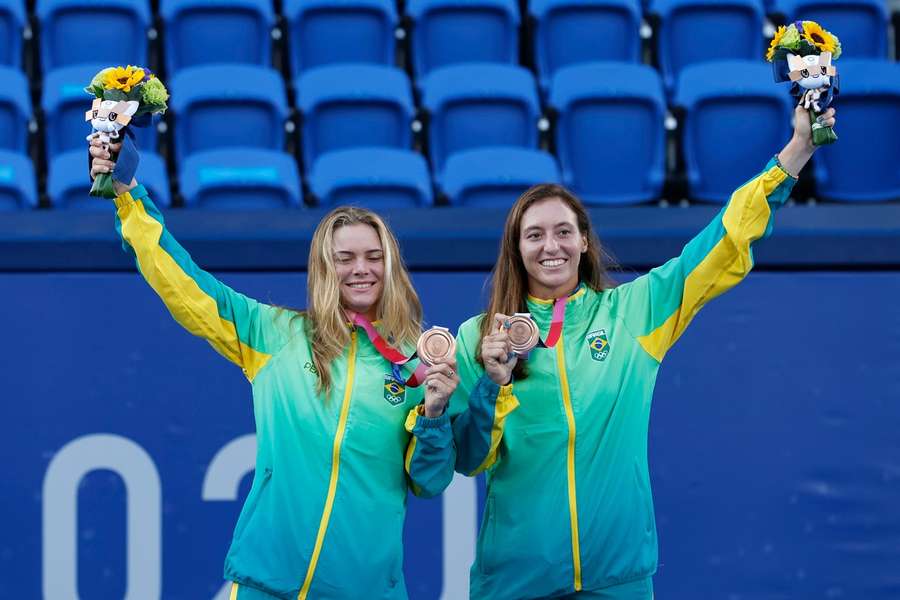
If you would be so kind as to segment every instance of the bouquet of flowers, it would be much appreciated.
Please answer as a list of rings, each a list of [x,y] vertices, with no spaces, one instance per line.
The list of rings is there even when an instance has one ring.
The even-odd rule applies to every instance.
[[[148,70],[130,65],[126,67],[109,67],[98,72],[84,91],[95,97],[91,110],[86,112],[86,121],[90,121],[93,131],[86,139],[99,138],[104,144],[121,140],[122,146],[115,160],[117,165],[113,174],[102,173],[97,176],[90,191],[91,196],[112,198],[116,196],[112,179],[124,184],[130,183],[138,164],[138,154],[132,140],[133,135],[127,126],[144,127],[150,125],[152,115],[162,113],[167,109],[168,92],[160,80]]]
[[[765,58],[773,63],[776,82],[793,81],[791,91],[801,105],[809,111],[814,144],[818,146],[830,144],[838,139],[833,129],[820,124],[815,118],[830,106],[839,89],[837,70],[831,63],[841,56],[841,44],[837,37],[813,21],[797,21],[787,26],[779,27],[771,42]]]

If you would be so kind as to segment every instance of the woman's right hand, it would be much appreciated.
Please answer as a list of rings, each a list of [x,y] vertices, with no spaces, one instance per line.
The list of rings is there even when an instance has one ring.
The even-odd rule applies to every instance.
[[[482,340],[481,355],[485,370],[493,382],[501,386],[510,384],[513,370],[518,362],[518,356],[513,352],[508,334],[510,317],[497,312],[494,316],[496,332],[490,335],[485,336]]]
[[[111,152],[118,152],[121,147],[121,143],[116,144],[110,143],[105,145],[99,138],[95,138],[90,141],[89,152],[92,159],[89,173],[92,180],[98,175],[102,173],[112,173],[116,163],[111,160]],[[135,187],[137,183],[133,177],[130,185],[122,184],[113,178],[114,188],[117,194],[121,194]]]

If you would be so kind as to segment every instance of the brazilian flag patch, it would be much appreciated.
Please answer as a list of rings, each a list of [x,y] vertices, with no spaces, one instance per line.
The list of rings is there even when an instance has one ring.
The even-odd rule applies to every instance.
[[[386,374],[384,377],[384,399],[390,404],[395,406],[401,404],[405,401],[405,386],[399,382],[390,374]]]
[[[599,361],[604,361],[609,352],[610,348],[605,328],[596,331],[589,333],[586,337],[591,354],[592,359]]]

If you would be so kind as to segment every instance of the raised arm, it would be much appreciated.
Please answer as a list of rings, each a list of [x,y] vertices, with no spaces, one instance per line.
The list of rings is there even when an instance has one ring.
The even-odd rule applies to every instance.
[[[800,172],[815,151],[811,138],[810,124],[805,110],[797,107],[794,117],[794,134],[791,140],[765,167],[761,172],[735,191],[727,204],[709,225],[687,244],[680,255],[632,282],[615,288],[611,293],[617,312],[648,354],[661,362],[666,353],[679,338],[693,318],[706,303],[738,284],[753,267],[752,244],[772,233],[773,213],[787,200]],[[834,109],[829,109],[822,117],[822,123],[827,126],[834,125]]]
[[[129,186],[116,185],[116,228],[122,238],[125,251],[134,253],[139,271],[163,301],[177,322],[193,334],[206,339],[215,350],[240,367],[251,382],[266,363],[289,339],[290,320],[294,313],[260,303],[233,290],[196,265],[187,252],[166,229],[162,215],[150,199],[145,188],[133,180]],[[108,151],[97,142],[91,145],[92,164],[91,175],[112,170]]]

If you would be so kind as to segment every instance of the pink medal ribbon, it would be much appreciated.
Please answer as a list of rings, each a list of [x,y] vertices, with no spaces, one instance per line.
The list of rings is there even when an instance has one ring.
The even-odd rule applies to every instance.
[[[348,316],[352,315],[351,322],[355,325],[362,327],[369,339],[381,355],[393,365],[402,366],[417,357],[417,351],[407,357],[398,350],[387,343],[374,327],[370,321],[360,314],[347,311]],[[418,366],[403,384],[408,387],[418,387],[424,380],[424,374],[428,367],[422,362]]]
[[[530,351],[535,347],[552,348],[557,344],[562,334],[566,305],[569,298],[579,291],[580,285],[571,294],[558,298],[554,302],[550,327],[546,340],[540,339],[540,332],[530,313],[517,313],[509,319],[508,331],[512,346],[513,352],[526,359]]]
[[[563,328],[566,304],[570,296],[568,295],[557,299],[554,303],[551,322],[546,341],[542,340],[538,340],[538,345],[542,347],[551,348],[555,346],[559,340]],[[576,288],[576,292],[580,288]]]

